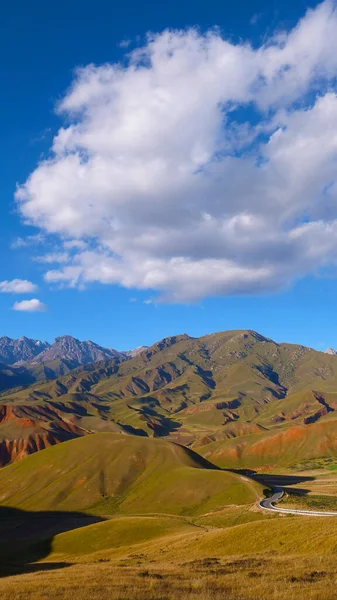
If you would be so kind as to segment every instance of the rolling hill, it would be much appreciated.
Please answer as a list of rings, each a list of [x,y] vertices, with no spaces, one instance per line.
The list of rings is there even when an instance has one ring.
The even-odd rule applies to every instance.
[[[97,514],[143,514],[158,513],[195,515],[222,509],[225,505],[254,503],[263,494],[261,485],[237,474],[220,470],[191,450],[166,441],[111,433],[104,433],[87,436],[48,448],[0,470],[0,505],[25,510],[40,510],[86,511]]]

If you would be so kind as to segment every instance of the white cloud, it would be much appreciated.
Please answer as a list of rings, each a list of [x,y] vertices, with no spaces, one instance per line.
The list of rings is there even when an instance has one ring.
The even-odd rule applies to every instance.
[[[11,281],[7,280],[0,282],[0,293],[14,293],[18,294],[25,293],[35,292],[38,288],[37,286],[28,280],[15,279]]]
[[[87,243],[85,241],[81,240],[67,240],[63,242],[63,244],[64,248],[68,250],[72,250],[76,249],[83,250],[87,247]]]
[[[73,252],[62,268],[45,273],[45,281],[80,287],[94,281],[159,292],[162,299],[170,301],[190,301],[208,295],[263,293],[281,289],[303,275],[323,269],[335,261],[337,246],[337,13],[334,2],[327,0],[305,16],[292,31],[280,33],[259,48],[227,42],[216,29],[204,35],[195,30],[167,31],[149,37],[145,46],[131,53],[127,65],[89,66],[79,69],[72,86],[57,108],[68,119],[54,139],[51,158],[40,163],[16,195],[23,219],[49,233],[59,235]]]
[[[43,303],[38,299],[34,298],[34,299],[19,301],[21,302],[15,302],[12,308],[16,311],[25,312],[45,312],[47,308],[45,304]]]
[[[56,253],[51,253],[36,257],[33,259],[37,262],[49,264],[56,263],[67,263],[69,260],[69,254],[65,252],[54,252]]]
[[[45,238],[44,234],[39,233],[34,235],[26,236],[25,238],[19,237],[14,240],[11,244],[11,249],[16,249],[25,248],[30,246],[39,244],[44,242]]]

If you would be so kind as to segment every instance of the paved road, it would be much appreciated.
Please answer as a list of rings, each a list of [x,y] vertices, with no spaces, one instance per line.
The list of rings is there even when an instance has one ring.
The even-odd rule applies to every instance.
[[[272,496],[262,500],[258,503],[260,507],[266,510],[272,511],[276,511],[282,513],[295,514],[300,514],[310,516],[337,516],[337,512],[310,511],[305,510],[301,510],[281,508],[276,507],[275,504],[280,501],[284,494],[283,488],[278,487],[273,487],[274,492]]]

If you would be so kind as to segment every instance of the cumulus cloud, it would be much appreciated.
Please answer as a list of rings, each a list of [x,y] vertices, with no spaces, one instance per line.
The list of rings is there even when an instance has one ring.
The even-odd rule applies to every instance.
[[[27,280],[15,279],[13,280],[7,280],[0,282],[0,293],[15,293],[17,294],[34,292],[38,289],[36,285]]]
[[[58,235],[72,251],[67,262],[57,269],[46,271],[45,278],[48,282],[81,287],[94,281],[159,292],[161,299],[168,301],[190,301],[209,295],[265,293],[280,290],[302,276],[326,268],[334,262],[337,249],[337,10],[333,1],[328,0],[306,14],[293,30],[279,33],[256,49],[247,43],[235,44],[223,38],[217,29],[203,34],[196,30],[167,31],[148,37],[145,46],[130,53],[126,64],[89,65],[78,70],[72,86],[59,104],[58,112],[66,118],[67,125],[61,127],[54,139],[51,158],[41,162],[23,185],[18,188],[16,197],[23,219],[45,232]]]
[[[19,301],[21,302],[15,302],[12,308],[16,311],[23,312],[45,312],[47,308],[45,304],[43,303],[38,299],[34,298],[34,299]]]

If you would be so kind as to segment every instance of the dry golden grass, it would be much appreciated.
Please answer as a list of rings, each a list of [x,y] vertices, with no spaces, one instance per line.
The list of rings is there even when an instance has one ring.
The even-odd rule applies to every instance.
[[[221,528],[188,525],[184,520],[173,517],[174,527],[172,531],[165,530],[162,535],[133,538],[132,532],[128,530],[132,519],[139,521],[137,527],[148,526],[149,517],[124,518],[89,526],[79,530],[57,535],[54,539],[51,551],[42,562],[19,567],[18,563],[6,572],[0,580],[0,600],[223,600],[331,600],[336,598],[337,571],[336,566],[337,536],[334,518],[278,517]],[[115,534],[122,521],[125,525],[125,539]],[[99,542],[100,537],[95,535],[101,531],[101,544],[88,543],[94,539]]]
[[[39,554],[41,562],[31,564],[33,554],[23,532],[21,541],[28,544],[24,553],[26,564],[20,567],[20,554],[10,568],[0,564],[0,600],[251,600],[335,600],[337,579],[337,521],[335,517],[318,518],[274,515],[259,510],[256,505],[228,506],[219,511],[211,511],[199,516],[145,515],[115,516],[111,519],[53,535],[49,541],[48,550]],[[334,473],[323,474],[306,472],[307,478],[299,474],[294,480],[293,487],[310,485],[323,490],[337,481]],[[36,536],[35,530],[28,528],[34,542]],[[16,531],[15,522],[8,535]],[[23,515],[18,515],[18,530]]]
[[[51,551],[46,559],[55,562],[60,561],[65,562],[80,563],[104,560],[126,560],[130,554],[139,554],[146,555],[149,561],[169,561],[176,565],[187,561],[187,557],[191,560],[202,560],[210,556],[223,560],[233,556],[257,555],[278,556],[329,556],[336,553],[337,545],[336,517],[311,517],[283,515],[275,518],[247,522],[231,527],[194,526],[186,527],[189,523],[172,525],[171,532],[168,525],[160,536],[155,536],[155,530],[157,517],[152,517],[153,523],[152,534],[141,537],[141,530],[151,532],[148,524],[149,518],[138,517],[134,524],[123,518],[92,525],[55,536],[51,546]],[[119,528],[123,520],[125,529],[124,539]]]
[[[264,600],[268,598],[278,600],[331,600],[336,598],[336,561],[334,557],[273,557],[267,554],[263,557],[259,555],[250,555],[220,559],[211,557],[195,560],[187,560],[183,563],[149,561],[145,555],[132,555],[127,559],[120,561],[89,562],[81,565],[71,565],[66,568],[22,574],[0,580],[0,600],[182,600]]]

